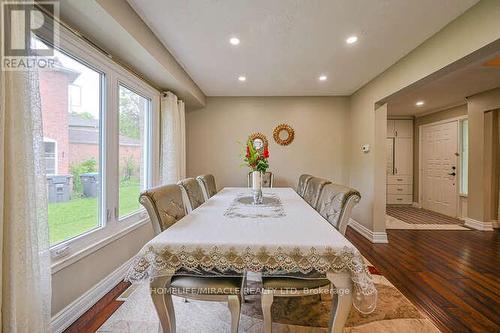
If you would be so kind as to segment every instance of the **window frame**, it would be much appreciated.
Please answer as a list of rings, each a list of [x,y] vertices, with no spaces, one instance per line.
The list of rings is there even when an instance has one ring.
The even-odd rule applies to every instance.
[[[70,84],[68,85],[69,99],[69,106],[70,108],[75,107],[81,107],[82,103],[81,104],[82,98],[82,90],[81,92],[82,87],[76,84]],[[79,103],[77,104],[73,104],[72,92],[71,90],[75,88],[78,88],[78,95],[79,95],[78,99]]]
[[[147,150],[149,167],[148,166],[147,185],[152,186],[158,183],[159,177],[159,113],[161,92],[113,60],[66,28],[61,26],[59,42],[56,49],[102,74],[101,79],[101,116],[99,120],[101,130],[100,169],[101,184],[100,209],[100,225],[94,229],[54,245],[50,248],[52,259],[52,272],[54,273],[90,254],[128,233],[149,222],[148,214],[143,208],[124,219],[118,220],[118,210],[119,168],[118,164],[119,134],[118,129],[119,106],[118,91],[120,83],[150,100],[150,105],[147,134],[149,139]],[[46,42],[42,35],[36,36]]]
[[[44,151],[44,156],[45,162],[47,158],[45,154],[46,154],[45,149],[45,143],[53,143],[54,145],[54,169],[55,173],[53,174],[57,174],[58,172],[58,162],[57,164],[58,156],[58,142],[54,139],[47,137],[43,137]],[[46,173],[47,175],[50,173]]]

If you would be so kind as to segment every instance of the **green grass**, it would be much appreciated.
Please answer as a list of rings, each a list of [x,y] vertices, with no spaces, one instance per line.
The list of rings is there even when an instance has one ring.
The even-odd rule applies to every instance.
[[[55,244],[67,239],[71,238],[98,227],[98,202],[97,198],[75,198],[67,202],[59,203],[50,203],[48,209],[50,244]],[[138,201],[138,197],[140,192],[140,184],[132,182],[121,182],[119,192],[119,215],[124,216],[139,209],[140,205]]]

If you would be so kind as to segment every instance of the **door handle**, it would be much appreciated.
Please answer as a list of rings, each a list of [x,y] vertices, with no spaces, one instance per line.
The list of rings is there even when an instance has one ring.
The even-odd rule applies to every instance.
[[[453,176],[454,176],[457,174],[454,172],[450,173],[448,173],[448,175]]]

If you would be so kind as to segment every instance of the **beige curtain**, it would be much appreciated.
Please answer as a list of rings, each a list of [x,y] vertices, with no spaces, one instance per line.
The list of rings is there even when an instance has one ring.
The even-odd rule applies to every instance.
[[[185,107],[183,101],[179,101],[176,95],[170,92],[166,92],[161,100],[161,109],[160,113],[161,123],[161,180],[162,184],[167,184],[174,183],[186,177],[186,148],[185,125]]]
[[[1,332],[8,333],[50,332],[51,304],[51,277],[47,215],[46,187],[43,154],[43,145],[41,109],[37,73],[34,69],[27,71],[0,71],[0,276]],[[23,35],[24,28],[23,24],[11,24],[12,36],[16,38]]]

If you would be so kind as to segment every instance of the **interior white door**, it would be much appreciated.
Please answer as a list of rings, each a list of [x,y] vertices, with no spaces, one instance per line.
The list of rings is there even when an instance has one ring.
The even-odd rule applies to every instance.
[[[394,174],[394,138],[386,138],[386,172],[389,176]]]
[[[454,121],[446,123],[423,127],[421,144],[422,154],[422,203],[424,208],[453,217],[457,217],[457,206],[458,194],[457,189],[458,171],[457,167],[458,157],[458,122]]]
[[[398,137],[395,141],[394,147],[395,145],[394,170],[394,175],[412,175],[413,167],[413,138],[400,138]]]

